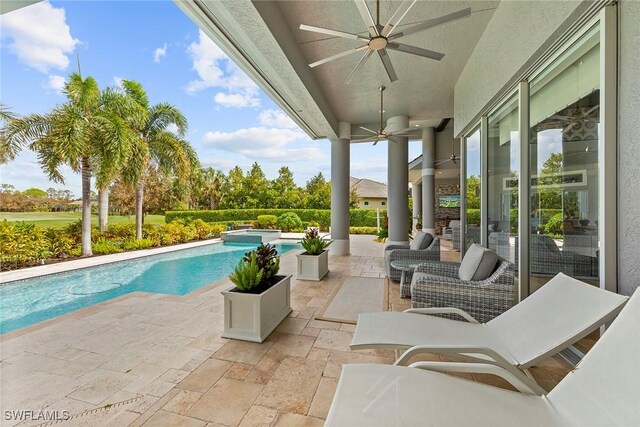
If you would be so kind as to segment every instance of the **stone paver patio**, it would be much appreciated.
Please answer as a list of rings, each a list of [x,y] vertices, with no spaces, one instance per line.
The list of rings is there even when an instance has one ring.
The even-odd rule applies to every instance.
[[[56,425],[167,426],[321,426],[327,414],[343,363],[393,363],[392,351],[350,351],[349,346],[355,325],[314,320],[314,314],[324,304],[334,288],[347,276],[384,277],[382,258],[383,245],[373,242],[371,236],[352,236],[352,256],[330,258],[330,275],[321,282],[292,281],[291,302],[294,311],[263,344],[258,344],[221,338],[223,323],[223,301],[219,291],[231,283],[226,279],[183,296],[135,293],[1,336],[0,350],[2,426],[11,426],[18,422],[5,419],[4,410],[69,411],[70,419]],[[551,389],[571,368],[560,357],[553,357],[531,371],[544,388]],[[398,283],[390,285],[389,307],[394,310],[406,309],[411,302],[398,298]],[[293,250],[282,257],[281,273],[295,273],[295,254]],[[502,387],[510,387],[495,376],[465,374],[467,378]],[[444,249],[442,259],[455,260],[458,254]],[[45,423],[41,420],[21,423],[30,426]]]

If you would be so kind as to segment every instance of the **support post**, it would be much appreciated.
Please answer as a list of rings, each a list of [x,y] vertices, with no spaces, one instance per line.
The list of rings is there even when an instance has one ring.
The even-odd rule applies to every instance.
[[[388,193],[389,245],[408,245],[409,224],[408,200],[408,137],[393,136],[396,142],[388,141]],[[407,116],[396,116],[387,120],[387,127],[389,131],[404,129],[409,128],[409,121]]]
[[[348,255],[350,251],[349,228],[349,193],[350,171],[350,150],[351,128],[351,123],[339,122],[339,139],[331,142],[331,236],[333,243],[329,246],[330,252],[334,255]]]
[[[412,211],[413,221],[413,229],[416,230],[417,228],[416,226],[419,221],[422,214],[422,181],[421,180],[412,183],[412,189],[413,207]],[[421,223],[424,229],[424,223]]]
[[[431,234],[435,237],[436,233],[435,226],[435,163],[436,141],[436,132],[434,127],[427,127],[423,129],[422,136],[422,197],[423,229],[424,231]]]

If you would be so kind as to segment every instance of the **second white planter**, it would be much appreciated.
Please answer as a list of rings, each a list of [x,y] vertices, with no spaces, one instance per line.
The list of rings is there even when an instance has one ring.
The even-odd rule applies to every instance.
[[[328,254],[330,253],[326,250],[318,255],[311,255],[304,253],[297,255],[297,279],[302,280],[320,281],[329,272],[328,263]]]

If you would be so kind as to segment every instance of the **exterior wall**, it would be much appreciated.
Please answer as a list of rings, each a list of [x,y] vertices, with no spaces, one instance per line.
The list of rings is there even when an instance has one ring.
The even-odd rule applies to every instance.
[[[365,209],[374,209],[378,208],[385,209],[387,208],[387,198],[363,198],[359,199],[358,208]],[[365,205],[365,203],[366,202],[369,204]]]
[[[477,114],[510,84],[514,82],[514,78],[520,70],[525,70],[537,53],[545,50],[557,37],[552,36],[564,32],[589,2],[569,0],[565,1],[502,1],[499,5],[467,63],[455,86],[454,99],[454,133],[457,137]]]
[[[640,59],[638,52],[640,44],[640,2],[632,0],[621,0],[619,4],[619,88],[618,162],[618,277],[619,291],[624,294],[630,294],[640,285],[640,194],[638,190],[640,186],[640,146],[639,142],[640,128],[640,83],[639,79]]]

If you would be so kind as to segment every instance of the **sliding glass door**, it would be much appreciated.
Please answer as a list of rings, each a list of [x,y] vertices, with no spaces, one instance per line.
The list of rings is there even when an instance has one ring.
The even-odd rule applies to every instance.
[[[599,31],[596,25],[566,51],[550,66],[533,79],[530,84],[530,202],[531,210],[530,214],[531,232],[529,240],[530,292],[537,290],[552,277],[560,272],[598,285],[599,228],[599,184],[600,92],[600,72]]]

